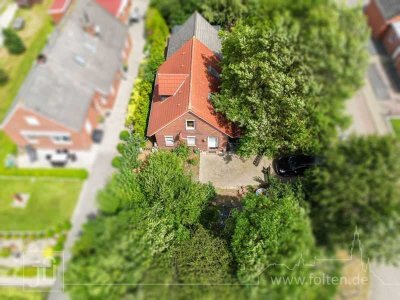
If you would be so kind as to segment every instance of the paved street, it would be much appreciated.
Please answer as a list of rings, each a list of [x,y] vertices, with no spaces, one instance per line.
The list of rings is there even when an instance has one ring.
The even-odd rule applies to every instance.
[[[130,32],[133,43],[133,50],[130,57],[128,75],[125,81],[122,81],[117,100],[111,116],[107,119],[103,143],[97,153],[97,157],[90,172],[90,176],[84,185],[72,218],[72,228],[69,232],[64,251],[65,263],[71,258],[71,249],[78,238],[83,225],[91,214],[95,214],[97,210],[96,201],[96,194],[102,188],[113,173],[113,169],[111,163],[113,157],[117,155],[116,146],[119,141],[119,132],[124,129],[124,123],[128,104],[133,84],[137,74],[139,65],[143,57],[143,48],[145,43],[144,32],[144,20],[130,27]],[[62,274],[60,274],[56,284],[49,296],[50,300],[68,299],[66,295],[60,292],[62,289]],[[133,7],[138,7],[140,12],[145,13],[149,0],[135,0]]]

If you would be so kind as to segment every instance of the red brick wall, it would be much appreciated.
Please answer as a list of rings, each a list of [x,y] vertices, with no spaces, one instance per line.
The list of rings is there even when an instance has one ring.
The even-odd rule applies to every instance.
[[[58,24],[61,21],[65,14],[65,12],[61,12],[57,13],[49,13],[51,17],[54,24]]]
[[[228,136],[222,133],[199,118],[190,113],[186,113],[186,114],[176,120],[155,134],[156,142],[160,148],[169,149],[174,148],[165,145],[165,136],[173,136],[175,141],[175,145],[178,145],[179,141],[186,143],[186,136],[196,136],[196,144],[195,148],[199,149],[203,151],[208,151],[207,138],[210,136],[218,138],[218,150],[225,150],[227,145],[228,140]],[[195,120],[195,130],[186,130],[186,120]],[[179,140],[179,136],[184,137]]]
[[[391,55],[393,54],[393,53],[400,44],[400,39],[398,38],[397,37],[393,28],[394,27],[389,26],[388,30],[385,33],[383,37],[383,43],[387,52]]]
[[[375,1],[376,0],[371,0],[367,8],[365,13],[366,13],[368,19],[368,23],[372,30],[372,35],[375,39],[379,39],[382,34],[386,28],[387,26],[386,22],[379,9]]]
[[[47,118],[21,106],[18,106],[6,124],[4,130],[9,137],[20,147],[26,146],[29,142],[22,136],[21,132],[24,131],[39,132],[43,131],[50,132],[57,132],[68,133],[71,138],[71,142],[67,144],[66,143],[60,144],[55,144],[50,138],[46,137],[38,138],[36,143],[31,144],[35,147],[42,149],[63,149],[65,148],[75,150],[86,150],[90,148],[92,143],[91,138],[91,134],[86,131],[85,124],[83,124],[83,128],[78,132],[65,127]],[[89,109],[88,116],[86,121],[90,122],[93,129],[97,126],[98,114],[93,104]],[[26,122],[25,118],[30,116],[34,117],[39,121],[39,125],[30,125]]]

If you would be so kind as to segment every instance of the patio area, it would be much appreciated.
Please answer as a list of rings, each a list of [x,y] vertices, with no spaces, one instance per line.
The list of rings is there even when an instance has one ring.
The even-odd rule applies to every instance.
[[[16,165],[20,168],[52,168],[56,166],[59,161],[59,167],[69,168],[86,169],[90,169],[93,165],[99,145],[93,145],[89,151],[70,151],[67,153],[58,153],[54,150],[37,150],[35,159],[33,162],[31,155],[25,151],[23,153],[19,153],[16,159]]]
[[[200,182],[205,183],[211,182],[216,188],[225,189],[237,189],[241,186],[252,185],[258,185],[263,178],[262,169],[271,166],[271,173],[273,173],[272,165],[272,161],[264,157],[261,160],[257,167],[253,163],[255,156],[248,159],[243,159],[236,155],[220,155],[204,153],[201,153],[200,158],[200,165],[199,178]]]

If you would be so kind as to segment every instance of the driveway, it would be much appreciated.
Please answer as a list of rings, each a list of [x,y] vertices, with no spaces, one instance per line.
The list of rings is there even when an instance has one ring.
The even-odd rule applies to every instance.
[[[64,264],[71,258],[71,250],[74,244],[79,237],[83,226],[91,215],[97,213],[96,195],[98,191],[102,189],[114,171],[111,165],[111,161],[117,154],[116,146],[119,142],[119,132],[124,129],[125,118],[132,88],[138,72],[138,68],[140,63],[144,57],[143,50],[145,44],[144,31],[144,21],[142,20],[138,23],[133,25],[130,29],[130,33],[133,43],[133,49],[130,55],[129,66],[129,74],[126,75],[126,80],[121,82],[120,89],[111,115],[106,121],[103,143],[99,149],[94,163],[90,171],[90,175],[83,188],[72,218],[72,227],[67,238],[64,249]],[[48,299],[53,300],[68,299],[67,295],[63,293],[63,276],[61,268],[55,285],[49,295]],[[144,13],[148,7],[149,0],[136,0],[134,7],[138,7],[140,12]]]
[[[224,155],[224,156],[213,154],[201,153],[200,158],[200,165],[199,178],[200,182],[206,183],[211,182],[216,187],[222,189],[236,189],[243,185],[257,185],[260,183],[256,179],[263,178],[262,168],[270,166],[272,162],[263,157],[258,166],[253,165],[254,157],[245,160],[235,155]]]

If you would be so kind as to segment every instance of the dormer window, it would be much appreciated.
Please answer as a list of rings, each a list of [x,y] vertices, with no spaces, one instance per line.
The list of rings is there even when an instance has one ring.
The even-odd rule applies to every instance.
[[[213,76],[219,80],[220,79],[220,75],[217,70],[210,65],[208,67],[208,72]]]
[[[193,120],[186,120],[186,130],[194,130],[195,128],[195,121]]]

